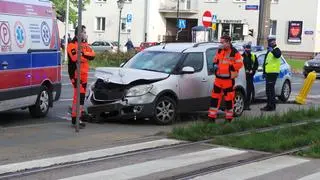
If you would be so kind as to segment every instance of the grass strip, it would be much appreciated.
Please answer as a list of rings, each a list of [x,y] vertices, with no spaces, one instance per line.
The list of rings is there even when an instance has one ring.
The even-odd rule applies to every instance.
[[[300,151],[294,154],[296,155],[304,157],[316,158],[320,158],[320,142],[319,140],[313,144],[308,150],[304,151]]]
[[[224,125],[207,122],[201,121],[195,121],[187,124],[183,126],[174,127],[172,131],[168,135],[169,137],[178,139],[182,140],[195,141],[209,139],[215,136],[245,131],[257,129],[262,128],[266,128],[283,124],[290,123],[300,122],[304,121],[317,119],[320,118],[320,108],[316,107],[311,107],[308,109],[288,110],[287,112],[282,114],[268,115],[263,115],[259,117],[255,117],[245,116],[241,117],[232,123]]]
[[[212,142],[215,144],[234,147],[239,148],[270,152],[278,153],[292,149],[310,145],[319,140],[320,136],[320,124],[314,123],[309,123],[309,124],[282,129],[269,132],[261,133],[252,132],[248,135],[240,136],[228,136],[218,137],[214,138]]]
[[[302,70],[304,66],[305,61],[304,60],[294,59],[287,59],[288,64],[290,65],[292,69],[298,70]]]

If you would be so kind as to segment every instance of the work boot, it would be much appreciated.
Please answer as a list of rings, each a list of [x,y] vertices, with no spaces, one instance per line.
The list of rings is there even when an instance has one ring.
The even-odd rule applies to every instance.
[[[80,120],[79,121],[79,128],[82,129],[86,126],[86,124]],[[72,117],[72,124],[75,128],[76,124],[76,118],[74,117]]]
[[[269,106],[266,106],[262,108],[259,110],[264,111],[272,111],[276,109],[274,109]]]

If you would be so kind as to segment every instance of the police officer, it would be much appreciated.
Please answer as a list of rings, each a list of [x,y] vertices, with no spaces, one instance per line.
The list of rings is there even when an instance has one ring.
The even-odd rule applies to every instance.
[[[255,74],[258,67],[258,63],[256,55],[252,52],[251,51],[251,46],[252,45],[248,44],[244,46],[244,53],[242,54],[243,60],[244,65],[246,74],[246,84],[247,94],[246,99],[245,106],[244,110],[251,110],[250,107],[251,100],[254,88],[253,82],[253,78]]]
[[[267,101],[267,105],[264,107],[260,109],[263,111],[273,111],[276,109],[275,88],[275,84],[278,76],[280,72],[280,67],[281,61],[280,56],[281,58],[281,51],[277,46],[275,37],[269,37],[268,40],[268,51],[265,57],[264,63],[263,66],[263,75],[266,79],[266,87]]]
[[[67,51],[68,53],[68,68],[69,76],[73,86],[74,94],[73,96],[72,111],[71,115],[72,119],[72,124],[75,125],[76,121],[76,106],[77,98],[80,98],[80,107],[81,115],[79,124],[81,129],[85,127],[85,123],[81,121],[82,120],[84,120],[84,111],[83,107],[85,98],[87,84],[89,67],[89,61],[93,60],[95,57],[95,53],[90,47],[87,42],[86,28],[87,27],[83,26],[81,28],[81,32],[78,33],[78,28],[75,29],[75,36],[73,40],[69,43]],[[80,80],[80,97],[77,97],[77,80],[78,76],[77,73],[76,66],[78,55],[78,40],[80,36],[82,41],[81,43],[81,47],[82,49],[81,53]]]

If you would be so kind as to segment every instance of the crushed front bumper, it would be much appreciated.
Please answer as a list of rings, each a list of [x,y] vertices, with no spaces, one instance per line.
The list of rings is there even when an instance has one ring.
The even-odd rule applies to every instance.
[[[130,97],[110,103],[94,104],[90,103],[90,105],[87,105],[87,111],[93,118],[100,119],[100,118],[112,120],[120,119],[149,118],[153,116],[154,115],[154,111],[155,103],[156,96],[150,93],[147,94],[139,97]]]

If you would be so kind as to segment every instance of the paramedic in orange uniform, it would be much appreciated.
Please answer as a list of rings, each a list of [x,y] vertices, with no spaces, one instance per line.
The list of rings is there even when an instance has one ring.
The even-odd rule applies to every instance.
[[[81,115],[79,124],[81,129],[85,127],[85,123],[82,122],[83,117],[84,113],[83,105],[84,105],[86,91],[88,75],[89,67],[89,61],[94,59],[95,57],[95,53],[90,47],[87,42],[86,27],[82,25],[81,31],[78,35],[78,28],[75,29],[75,36],[71,42],[68,45],[67,51],[68,55],[68,70],[70,79],[73,85],[74,95],[73,94],[72,113],[71,115],[72,119],[72,124],[75,125],[76,121],[76,113],[77,91],[77,69],[78,47],[78,37],[81,37],[82,40],[81,45],[82,49],[81,53],[80,78],[80,109]]]
[[[221,44],[217,53],[213,60],[214,65],[215,79],[213,88],[211,96],[210,106],[208,114],[209,119],[215,121],[220,105],[222,97],[224,94],[225,106],[225,115],[226,121],[231,122],[233,118],[233,112],[235,92],[234,86],[235,84],[235,79],[238,75],[239,71],[243,66],[243,62],[241,54],[232,46],[230,37],[226,35],[221,37],[220,42]]]

